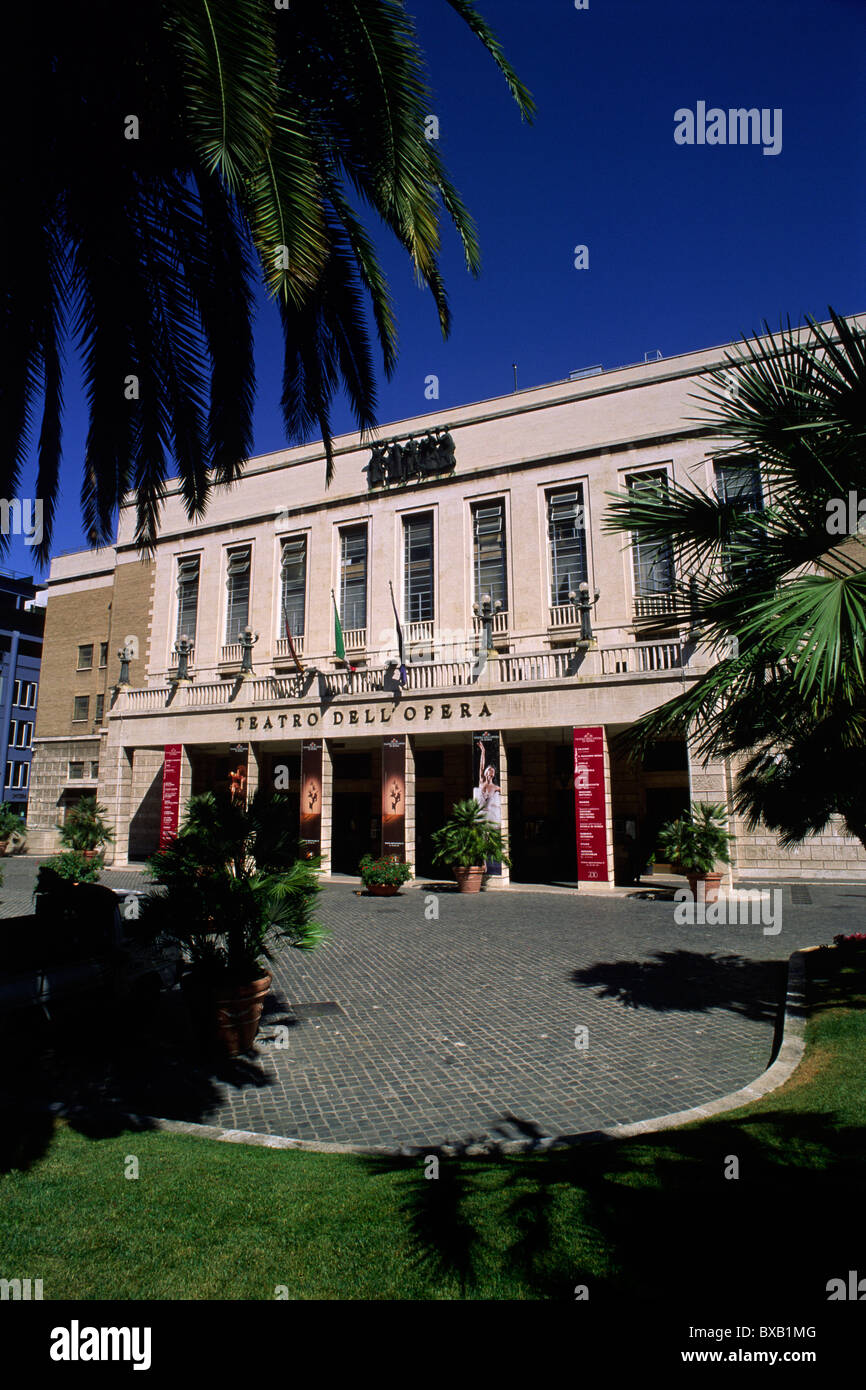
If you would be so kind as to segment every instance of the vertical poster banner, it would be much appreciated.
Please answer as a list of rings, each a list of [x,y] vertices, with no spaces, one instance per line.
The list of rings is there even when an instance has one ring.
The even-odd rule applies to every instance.
[[[230,745],[229,749],[231,757],[228,774],[228,786],[231,799],[241,805],[246,806],[247,797],[248,777],[249,744]]]
[[[602,726],[590,727],[577,727],[573,729],[575,806],[578,880],[608,881],[607,839],[605,810],[604,731]]]
[[[498,730],[473,734],[473,798],[482,808],[488,821],[495,823],[500,830],[502,819],[500,773],[500,736]],[[486,865],[486,873],[501,876],[502,867],[500,862],[488,858]]]
[[[318,859],[321,854],[322,780],[323,756],[323,744],[321,740],[311,740],[302,744],[301,767],[300,845],[303,856],[308,859]]]
[[[382,857],[405,863],[406,747],[406,735],[397,735],[384,739],[382,746]]]
[[[182,744],[172,744],[164,746],[164,758],[159,846],[160,850],[164,849],[177,833],[179,817],[180,783],[182,752]]]

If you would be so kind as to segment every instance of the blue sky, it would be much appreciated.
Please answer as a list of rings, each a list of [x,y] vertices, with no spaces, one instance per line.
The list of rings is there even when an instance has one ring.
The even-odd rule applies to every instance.
[[[825,317],[828,304],[844,313],[866,311],[866,4],[853,0],[591,0],[587,10],[575,10],[573,0],[479,0],[539,108],[534,125],[523,124],[492,61],[443,0],[407,0],[427,51],[440,131],[439,151],[478,224],[483,262],[480,280],[467,275],[456,235],[445,229],[443,266],[454,318],[451,339],[443,344],[431,298],[416,287],[404,254],[381,234],[378,246],[395,295],[402,344],[398,369],[389,382],[380,371],[379,420],[382,425],[434,408],[447,408],[512,391],[514,360],[521,388],[558,380],[580,366],[629,364],[658,349],[666,356],[728,341],[781,318]],[[782,108],[782,150],[765,156],[760,146],[680,146],[674,142],[674,111],[700,102],[719,107]],[[53,551],[83,547],[78,500],[86,422],[73,361],[67,378],[61,511]],[[255,452],[285,445],[278,407],[281,368],[280,335],[273,311],[263,304],[258,321],[258,393]],[[43,578],[23,540],[14,536],[4,566]],[[333,411],[336,432],[352,429],[352,416],[340,402]],[[425,377],[439,377],[439,402],[424,399]],[[589,249],[589,269],[574,269],[574,246]],[[33,496],[33,469],[24,478],[20,495]]]

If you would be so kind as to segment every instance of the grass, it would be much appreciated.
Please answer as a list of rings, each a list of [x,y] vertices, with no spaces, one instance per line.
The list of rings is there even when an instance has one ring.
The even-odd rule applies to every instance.
[[[665,1134],[537,1156],[441,1160],[439,1179],[424,1178],[424,1162],[263,1150],[150,1131],[95,1139],[60,1123],[32,1140],[35,1157],[0,1179],[0,1277],[43,1278],[45,1299],[273,1299],[282,1286],[291,1299],[574,1299],[575,1286],[586,1283],[595,1306],[633,1301],[667,1306],[672,1297],[737,1298],[771,1309],[826,1301],[826,1282],[863,1264],[863,1198],[866,1157],[866,969],[836,969],[834,951],[811,955],[813,1009],[804,1061],[787,1085],[753,1106]],[[138,1178],[126,1178],[132,1156],[138,1161]]]

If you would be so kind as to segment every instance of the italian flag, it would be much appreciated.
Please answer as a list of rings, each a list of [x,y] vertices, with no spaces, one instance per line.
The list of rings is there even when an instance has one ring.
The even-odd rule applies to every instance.
[[[331,592],[334,609],[334,642],[336,659],[344,664],[353,672],[356,668],[349,663],[346,658],[344,638],[340,619],[333,590]]]

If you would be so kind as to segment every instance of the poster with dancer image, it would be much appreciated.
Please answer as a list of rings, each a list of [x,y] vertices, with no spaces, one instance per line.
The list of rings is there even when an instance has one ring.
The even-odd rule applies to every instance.
[[[323,744],[321,739],[302,743],[300,786],[301,784],[300,835],[301,854],[308,859],[319,858],[321,854],[322,778]]]
[[[500,772],[500,736],[498,730],[473,734],[473,799],[482,807],[486,819],[501,829],[502,819]],[[502,867],[499,861],[487,859],[486,872],[493,875],[501,875]]]
[[[405,801],[406,735],[396,735],[382,740],[382,856],[398,862],[405,862]]]

